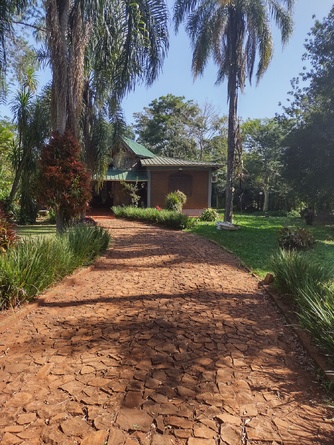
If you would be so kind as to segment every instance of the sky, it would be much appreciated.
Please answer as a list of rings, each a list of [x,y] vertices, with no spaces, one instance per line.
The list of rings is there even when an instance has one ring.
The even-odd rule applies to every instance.
[[[238,113],[243,120],[250,118],[270,118],[282,111],[279,102],[285,104],[291,87],[291,80],[298,75],[306,64],[301,58],[305,51],[304,42],[314,23],[313,14],[320,21],[327,16],[333,4],[334,0],[295,0],[294,15],[294,31],[288,43],[282,48],[279,33],[273,25],[273,32],[275,49],[273,58],[268,69],[257,86],[255,80],[252,85],[246,84],[245,92],[239,96]],[[192,50],[189,39],[181,25],[179,33],[175,35],[172,26],[170,32],[170,44],[168,56],[165,60],[161,74],[151,87],[139,86],[125,98],[122,105],[127,123],[130,124],[134,122],[133,113],[142,111],[153,100],[170,93],[177,96],[184,96],[186,100],[192,100],[202,106],[206,103],[212,104],[220,116],[228,114],[227,99],[227,82],[215,86],[217,67],[213,62],[209,63],[202,76],[194,80],[191,71]],[[10,116],[10,106],[0,105],[0,117],[5,115]],[[39,81],[41,86],[45,79],[49,80],[49,73],[41,73]],[[173,0],[167,0],[169,5],[173,5]]]
[[[270,118],[282,111],[279,102],[285,104],[291,87],[291,80],[298,75],[306,64],[302,59],[303,52],[305,54],[304,42],[314,22],[313,14],[320,21],[327,16],[334,3],[332,0],[295,0],[294,15],[294,33],[283,49],[279,33],[273,30],[275,50],[272,62],[257,86],[255,80],[251,86],[247,82],[244,94],[240,94],[238,108],[240,117],[244,120],[251,118]],[[220,115],[228,114],[227,101],[227,82],[215,85],[217,70],[217,66],[212,63],[208,64],[202,76],[194,81],[191,72],[192,49],[188,37],[183,30],[176,35],[171,29],[169,54],[163,65],[163,70],[158,79],[151,87],[140,86],[123,101],[123,109],[128,124],[133,122],[133,113],[142,111],[153,100],[170,93],[177,96],[184,96],[186,100],[192,100],[202,106],[206,103],[212,104]]]

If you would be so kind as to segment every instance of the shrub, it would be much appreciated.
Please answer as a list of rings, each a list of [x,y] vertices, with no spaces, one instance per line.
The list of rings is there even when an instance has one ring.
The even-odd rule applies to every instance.
[[[299,294],[299,290],[306,286],[319,290],[323,285],[329,282],[333,275],[332,269],[328,267],[325,267],[319,263],[307,257],[301,253],[293,250],[289,251],[283,249],[271,257],[270,266],[274,273],[275,277],[275,286],[282,292],[291,294],[298,298]]]
[[[169,193],[166,197],[166,202],[165,200],[166,208],[166,209],[172,211],[181,212],[183,207],[187,200],[187,198],[185,194],[179,190],[177,190],[177,191]]]
[[[73,272],[76,267],[90,263],[94,257],[107,247],[111,236],[103,228],[83,225],[77,225],[61,236],[47,237],[34,237],[26,238],[2,255],[0,255],[0,309],[15,305],[23,301],[30,300],[41,291],[54,282]]]
[[[157,224],[170,228],[177,230],[181,230],[190,227],[195,224],[195,220],[186,215],[179,212],[166,210],[159,210],[155,208],[148,208],[142,209],[142,208],[114,206],[112,209],[115,216],[127,219],[140,221]]]
[[[216,209],[210,208],[206,208],[208,209],[204,209],[200,215],[199,218],[201,221],[214,221],[219,218],[219,215]]]
[[[323,266],[299,252],[282,250],[272,258],[271,265],[275,275],[275,282],[278,289],[293,296],[299,318],[303,326],[310,331],[319,345],[329,356],[334,364],[334,297],[333,290],[330,286],[333,276],[333,269]]]
[[[334,364],[334,297],[333,290],[328,287],[323,288],[320,292],[315,292],[312,287],[306,287],[300,291],[300,297],[301,297],[299,305],[300,306],[299,317],[302,324],[306,329],[310,331],[318,344],[327,354],[331,362]]]
[[[3,252],[7,251],[7,250],[10,246],[14,245],[16,241],[16,237],[15,228],[14,224],[10,222],[8,217],[7,216],[4,211],[3,212],[0,207],[0,253]]]
[[[49,143],[42,148],[39,164],[39,174],[37,183],[39,188],[39,194],[40,204],[53,208],[58,216],[57,221],[57,229],[60,233],[70,221],[87,209],[88,203],[91,198],[90,174],[81,159],[81,148],[77,139],[68,132],[62,135],[57,132],[53,133]]]
[[[280,247],[287,250],[291,250],[292,249],[297,250],[301,250],[310,248],[314,245],[315,241],[312,233],[308,229],[297,227],[293,228],[285,227],[280,229],[278,233],[278,242]]]
[[[291,218],[301,218],[301,214],[300,211],[296,210],[292,210],[288,212],[287,216]]]
[[[76,262],[76,267],[82,264],[86,264],[94,259],[96,255],[100,253],[106,249],[110,241],[110,236],[108,232],[101,227],[92,225],[88,225],[81,223],[83,224],[78,224],[68,230],[64,235],[67,239],[70,250],[73,252]]]

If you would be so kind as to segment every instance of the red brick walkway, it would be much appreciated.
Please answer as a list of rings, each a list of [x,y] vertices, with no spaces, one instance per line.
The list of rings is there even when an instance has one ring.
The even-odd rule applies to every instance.
[[[114,240],[109,251],[90,268],[79,271],[38,298],[32,306],[0,319],[0,445],[70,444],[95,445],[287,445],[334,444],[334,425],[325,400],[326,395],[316,381],[311,364],[294,336],[268,297],[258,290],[256,281],[246,272],[238,268],[236,260],[214,244],[188,234],[154,228],[135,223],[99,217],[101,224],[109,228]]]

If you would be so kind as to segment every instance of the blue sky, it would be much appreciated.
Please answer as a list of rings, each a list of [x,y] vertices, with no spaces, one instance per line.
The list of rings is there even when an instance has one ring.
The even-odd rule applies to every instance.
[[[329,12],[333,4],[333,0],[295,0],[294,17],[295,27],[293,35],[287,45],[282,49],[279,33],[273,28],[275,51],[270,66],[258,85],[246,85],[245,92],[239,96],[239,116],[244,119],[274,117],[275,113],[282,111],[279,102],[286,103],[287,94],[291,89],[291,79],[299,74],[305,64],[302,60],[302,55],[305,51],[304,41],[314,22],[313,14],[321,21]],[[193,100],[201,106],[207,102],[213,105],[220,115],[226,115],[228,110],[227,106],[226,83],[215,86],[217,67],[212,63],[208,64],[203,76],[194,81],[191,72],[192,49],[188,37],[181,27],[179,34],[175,35],[172,28],[170,34],[170,49],[163,66],[163,70],[158,79],[151,87],[139,86],[123,100],[124,113],[128,124],[133,123],[133,113],[142,111],[152,100],[169,93],[179,96],[185,96],[186,100]],[[10,114],[10,107],[1,105],[0,110],[0,117]],[[49,77],[49,73],[40,74],[40,85]],[[173,5],[173,0],[167,0],[169,4]]]
[[[245,92],[239,98],[239,116],[244,119],[274,117],[275,113],[282,111],[279,102],[286,103],[287,94],[291,89],[290,81],[300,73],[305,64],[302,60],[302,55],[305,51],[304,42],[314,22],[313,15],[321,21],[329,12],[333,4],[333,0],[296,0],[294,11],[294,32],[287,45],[282,49],[279,33],[274,31],[274,38],[275,52],[271,64],[258,85],[246,85]],[[123,107],[128,124],[133,122],[133,113],[142,111],[152,100],[169,93],[179,96],[184,96],[188,100],[193,100],[202,105],[207,102],[215,106],[220,115],[227,114],[226,83],[215,86],[217,67],[212,63],[208,64],[203,76],[194,81],[191,72],[191,63],[192,53],[189,39],[183,30],[175,36],[173,30],[171,30],[169,55],[164,64],[163,71],[156,82],[150,87],[140,86],[124,100]]]

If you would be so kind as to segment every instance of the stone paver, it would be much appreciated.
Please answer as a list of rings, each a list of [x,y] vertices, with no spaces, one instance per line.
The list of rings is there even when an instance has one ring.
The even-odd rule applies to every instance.
[[[25,445],[45,444],[52,445],[227,445],[334,445],[333,413],[326,404],[326,395],[316,381],[311,362],[269,298],[258,289],[256,280],[240,268],[236,260],[214,244],[191,235],[119,220],[99,218],[100,223],[111,230],[114,245],[91,267],[77,272],[39,297],[32,306],[0,317],[0,439],[2,445],[16,444]]]

